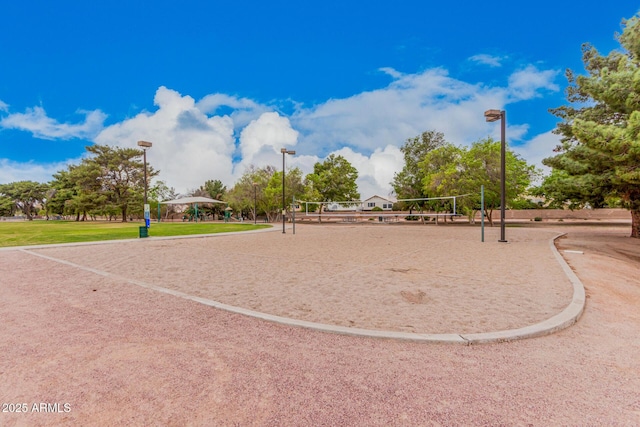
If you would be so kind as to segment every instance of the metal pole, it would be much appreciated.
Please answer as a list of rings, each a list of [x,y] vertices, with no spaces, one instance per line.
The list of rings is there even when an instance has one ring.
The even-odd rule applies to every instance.
[[[147,168],[146,153],[146,149],[152,147],[153,143],[146,141],[138,141],[137,145],[142,148],[143,152],[144,182],[144,194],[143,209],[145,225],[148,229],[150,226],[150,212],[148,204],[148,187]]]
[[[146,151],[146,147],[143,151],[144,178],[144,195],[143,214],[145,225],[148,229],[150,226],[150,212],[149,215],[149,219],[147,219],[147,211],[148,197],[147,195],[148,191],[147,172]]]
[[[481,242],[484,242],[484,218],[485,212],[484,195],[484,185],[481,185]]]
[[[285,157],[286,151],[282,151],[283,159],[282,173],[283,171],[282,179],[282,222],[283,228],[282,233],[285,234]]]
[[[292,213],[293,231],[294,236],[295,234],[295,200],[295,196],[292,196]]]
[[[147,148],[143,149],[143,153],[144,173],[144,203],[146,206],[147,202],[147,175],[146,156],[146,149]]]
[[[254,188],[254,225],[257,224],[257,187],[255,183],[253,184]]]
[[[505,218],[506,196],[506,143],[505,139],[506,119],[506,113],[503,109],[501,112],[501,238],[498,242],[507,242],[505,235]]]

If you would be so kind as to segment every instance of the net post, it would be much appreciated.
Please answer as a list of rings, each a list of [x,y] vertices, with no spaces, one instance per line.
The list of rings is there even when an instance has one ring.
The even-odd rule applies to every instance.
[[[481,185],[481,242],[484,242],[484,185]]]

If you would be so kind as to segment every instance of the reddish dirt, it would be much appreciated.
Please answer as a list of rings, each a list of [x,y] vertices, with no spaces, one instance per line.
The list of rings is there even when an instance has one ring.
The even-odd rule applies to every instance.
[[[8,412],[0,412],[0,426],[78,425],[121,426],[349,425],[378,426],[401,425],[592,425],[625,426],[640,425],[640,309],[640,240],[628,239],[628,227],[592,227],[560,226],[553,228],[568,234],[558,242],[559,250],[577,250],[585,253],[562,253],[585,285],[588,298],[585,312],[576,325],[550,336],[507,343],[475,346],[428,344],[342,336],[283,326],[230,313],[91,273],[15,251],[0,254],[0,319],[0,402]],[[16,404],[27,409],[26,413],[15,413]]]

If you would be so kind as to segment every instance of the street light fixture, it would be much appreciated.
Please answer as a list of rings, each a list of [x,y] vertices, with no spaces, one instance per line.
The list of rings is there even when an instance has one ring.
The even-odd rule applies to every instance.
[[[283,228],[282,233],[285,234],[285,154],[294,155],[297,153],[293,150],[288,150],[285,148],[281,148],[281,152],[283,157],[283,161],[282,188],[282,222]]]
[[[485,111],[484,115],[487,122],[494,122],[501,119],[501,237],[499,242],[507,242],[505,235],[505,217],[506,195],[506,145],[505,138],[506,118],[506,114],[505,110],[498,110],[493,109]]]
[[[152,143],[147,141],[138,141],[137,144],[139,146],[143,149],[144,176],[144,206],[143,206],[145,218],[145,224],[147,228],[149,228],[150,222],[149,214],[147,198],[147,188],[148,190],[147,176],[146,150],[152,147]]]
[[[254,225],[258,224],[257,223],[257,187],[258,183],[257,182],[253,182],[254,192]]]

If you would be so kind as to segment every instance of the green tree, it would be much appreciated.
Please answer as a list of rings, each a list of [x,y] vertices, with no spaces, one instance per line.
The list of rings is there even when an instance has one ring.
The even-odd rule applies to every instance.
[[[465,181],[464,156],[467,150],[455,146],[449,143],[445,144],[428,152],[418,166],[420,170],[419,174],[422,178],[422,197],[439,197],[465,194]],[[452,208],[446,200],[444,207],[441,200],[432,200],[416,202],[421,211],[425,207],[438,211],[447,208]]]
[[[84,161],[78,165],[69,165],[67,170],[59,171],[53,175],[54,179],[50,183],[51,188],[54,190],[53,194],[47,205],[50,213],[62,215],[74,215],[77,222],[86,220],[88,215],[93,215],[98,213],[98,211],[106,209],[105,203],[107,198],[101,191],[101,186],[98,180],[100,176],[100,169],[97,165]]]
[[[305,179],[305,185],[307,186],[306,197],[314,201],[324,202],[357,200],[361,197],[357,189],[357,185],[358,171],[343,156],[331,154],[326,158],[324,162],[318,162],[314,165],[314,169],[313,173],[307,175]],[[322,206],[319,210],[319,214],[322,215]]]
[[[539,191],[557,205],[569,200],[572,208],[587,205],[597,208],[608,205],[610,200],[620,201],[632,213],[631,236],[640,239],[640,148],[640,21],[638,15],[623,22],[624,30],[617,37],[622,49],[603,56],[593,46],[586,44],[582,46],[584,68],[588,74],[576,76],[570,69],[566,73],[568,81],[567,98],[569,105],[550,110],[562,120],[554,132],[561,135],[561,145],[555,148],[556,155],[543,160],[544,164],[551,167],[554,172],[544,182]]]
[[[282,198],[282,171],[277,171],[271,176],[264,189],[265,203],[263,206],[267,212],[270,218],[277,218],[281,216],[283,203]],[[298,167],[288,170],[285,176],[285,198],[284,205],[286,210],[289,211],[294,197],[298,198],[302,195],[306,193],[306,188],[302,180],[302,172]]]
[[[206,191],[209,196],[214,199],[223,201],[227,192],[227,187],[219,180],[209,180],[200,188],[205,191]]]
[[[15,205],[12,199],[10,198],[5,195],[0,194],[0,216],[13,216],[15,212]]]
[[[485,188],[485,206],[490,224],[493,225],[492,216],[493,210],[500,206],[500,156],[501,142],[488,138],[473,143],[471,147],[456,147],[450,144],[445,145],[428,153],[420,164],[424,177],[423,181],[424,191],[436,196],[467,195],[458,201],[460,209],[465,210],[472,219],[480,205],[480,189],[483,184]],[[507,208],[511,202],[518,199],[526,191],[537,172],[534,166],[530,165],[511,150],[507,148],[506,153],[506,194]]]
[[[394,175],[394,178],[391,184],[398,199],[410,199],[425,198],[430,197],[423,187],[424,171],[418,164],[423,161],[426,155],[433,150],[448,144],[444,138],[444,134],[434,130],[427,131],[416,137],[407,139],[404,145],[400,149],[403,154],[405,163],[402,170]],[[415,206],[422,207],[425,201],[414,201],[416,202],[405,203],[399,208],[406,209],[410,206]]]
[[[282,206],[282,172],[277,170],[274,166],[267,166],[260,168],[251,166],[236,183],[232,189],[228,192],[227,199],[233,209],[252,219],[259,215],[265,215],[269,222],[277,221],[281,214]],[[290,197],[304,194],[306,189],[302,182],[302,172],[298,167],[288,170],[285,176],[286,196],[286,206],[289,207]],[[256,208],[254,211],[254,200]]]
[[[208,180],[199,188],[191,192],[190,196],[198,196],[210,198],[222,201],[225,201],[227,191],[227,187],[219,180]],[[215,215],[223,214],[225,207],[223,204],[213,204],[210,206],[203,206],[202,210],[208,214]]]
[[[122,221],[126,222],[132,206],[134,211],[142,214],[142,209],[144,186],[144,166],[141,160],[143,155],[142,150],[127,148],[112,147],[99,145],[85,147],[92,156],[84,159],[79,165],[70,165],[67,170],[60,171],[55,174],[51,186],[55,191],[47,205],[50,212],[67,215],[71,214],[76,216],[76,220],[86,220],[88,216],[94,217],[98,215],[114,218],[119,213],[122,217]],[[148,180],[159,173],[147,164],[147,172]]]
[[[16,209],[20,211],[26,216],[28,220],[33,220],[33,216],[37,214],[36,205],[44,205],[46,198],[46,193],[48,189],[47,184],[30,181],[20,181],[7,184],[0,185],[0,195],[4,196],[5,200],[11,200]]]
[[[98,179],[102,194],[107,195],[107,203],[118,208],[122,216],[122,221],[126,223],[131,205],[141,206],[144,189],[144,166],[142,161],[143,151],[138,149],[114,147],[103,145],[87,146],[87,151],[95,155],[82,162],[98,166],[100,173]],[[149,180],[159,173],[147,164],[147,176]]]
[[[265,201],[264,190],[269,180],[276,170],[274,166],[268,166],[261,168],[257,168],[251,165],[242,176],[228,192],[226,198],[229,204],[235,211],[248,212],[253,220],[257,215],[265,215]],[[254,195],[257,207],[254,211]]]
[[[148,197],[149,195],[151,214],[153,218],[154,212],[157,218],[158,206],[162,201],[173,200],[179,197],[174,187],[169,187],[164,180],[156,180],[153,185],[149,188]],[[175,205],[171,204],[164,205],[165,218],[168,218],[168,215],[175,212]]]

